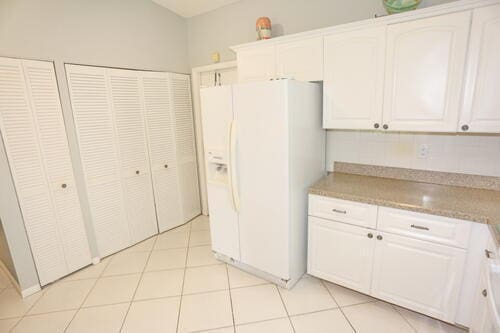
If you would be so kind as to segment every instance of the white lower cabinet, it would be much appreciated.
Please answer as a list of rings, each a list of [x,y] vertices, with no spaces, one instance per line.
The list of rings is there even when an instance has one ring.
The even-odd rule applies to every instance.
[[[375,242],[373,241],[374,231],[369,229],[330,221],[314,217],[309,217],[309,230],[308,273],[338,284],[367,293],[371,292],[370,291],[373,257]]]
[[[469,285],[462,286],[464,280],[466,259],[472,268],[476,255],[471,255],[466,247],[471,236],[470,230],[461,226],[471,222],[451,219],[444,221],[442,217],[382,207],[378,207],[379,215],[370,228],[353,225],[351,221],[341,221],[333,217],[322,218],[314,216],[317,212],[313,209],[309,209],[308,242],[308,274],[312,275],[447,322],[455,323],[457,319],[457,308],[469,305],[461,303],[460,292]],[[316,207],[321,201],[332,199],[310,194],[309,199],[309,207]],[[450,238],[457,232],[464,241],[450,246]],[[414,228],[405,228],[408,221],[412,221]],[[394,228],[398,219],[402,228]],[[439,228],[439,223],[448,228]],[[445,233],[450,228],[455,232]],[[385,231],[390,224],[390,232]],[[432,234],[423,236],[424,232]],[[448,227],[456,224],[456,228]],[[361,205],[354,201],[352,204]]]
[[[464,250],[428,242],[390,234],[377,232],[373,268],[371,295],[378,298],[400,305],[445,321],[453,321],[460,289],[466,254]]]

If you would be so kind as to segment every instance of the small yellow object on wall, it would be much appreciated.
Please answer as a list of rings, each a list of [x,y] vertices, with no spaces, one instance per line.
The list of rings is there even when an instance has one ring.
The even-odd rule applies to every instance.
[[[211,58],[213,63],[217,63],[220,62],[220,53],[218,52],[214,52],[213,54],[212,52]]]

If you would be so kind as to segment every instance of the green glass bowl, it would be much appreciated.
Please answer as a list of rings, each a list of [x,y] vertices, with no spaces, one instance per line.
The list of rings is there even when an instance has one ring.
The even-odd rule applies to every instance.
[[[389,14],[394,14],[403,12],[416,9],[419,5],[421,1],[422,0],[383,0],[383,3],[386,9]]]

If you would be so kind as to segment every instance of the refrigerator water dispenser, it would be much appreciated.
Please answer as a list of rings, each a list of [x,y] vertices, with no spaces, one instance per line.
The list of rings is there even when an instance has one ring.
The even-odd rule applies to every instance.
[[[228,173],[227,158],[225,153],[221,151],[209,150],[206,155],[207,161],[207,180],[209,183],[221,185],[228,185]]]

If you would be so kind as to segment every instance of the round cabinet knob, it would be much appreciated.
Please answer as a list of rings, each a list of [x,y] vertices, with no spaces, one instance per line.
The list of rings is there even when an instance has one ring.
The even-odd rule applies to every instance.
[[[64,189],[67,188],[67,184],[64,183],[60,186]]]
[[[372,237],[373,239],[373,234],[372,233],[368,233],[367,236],[367,237],[371,239]]]
[[[380,235],[378,235],[377,238],[378,240],[382,240],[384,238]]]
[[[384,124],[383,127],[383,129],[387,130],[389,127],[387,124]]]
[[[137,169],[135,173],[138,175],[140,174],[140,171],[138,170]]]
[[[379,123],[375,123],[374,126],[375,129],[378,129],[380,127]]]
[[[166,164],[165,163],[164,168],[168,168],[168,164]]]
[[[488,294],[486,289],[485,288],[482,292],[482,295],[485,297],[487,297]]]
[[[461,127],[462,131],[468,131],[469,130],[469,126],[467,125],[462,125]]]

